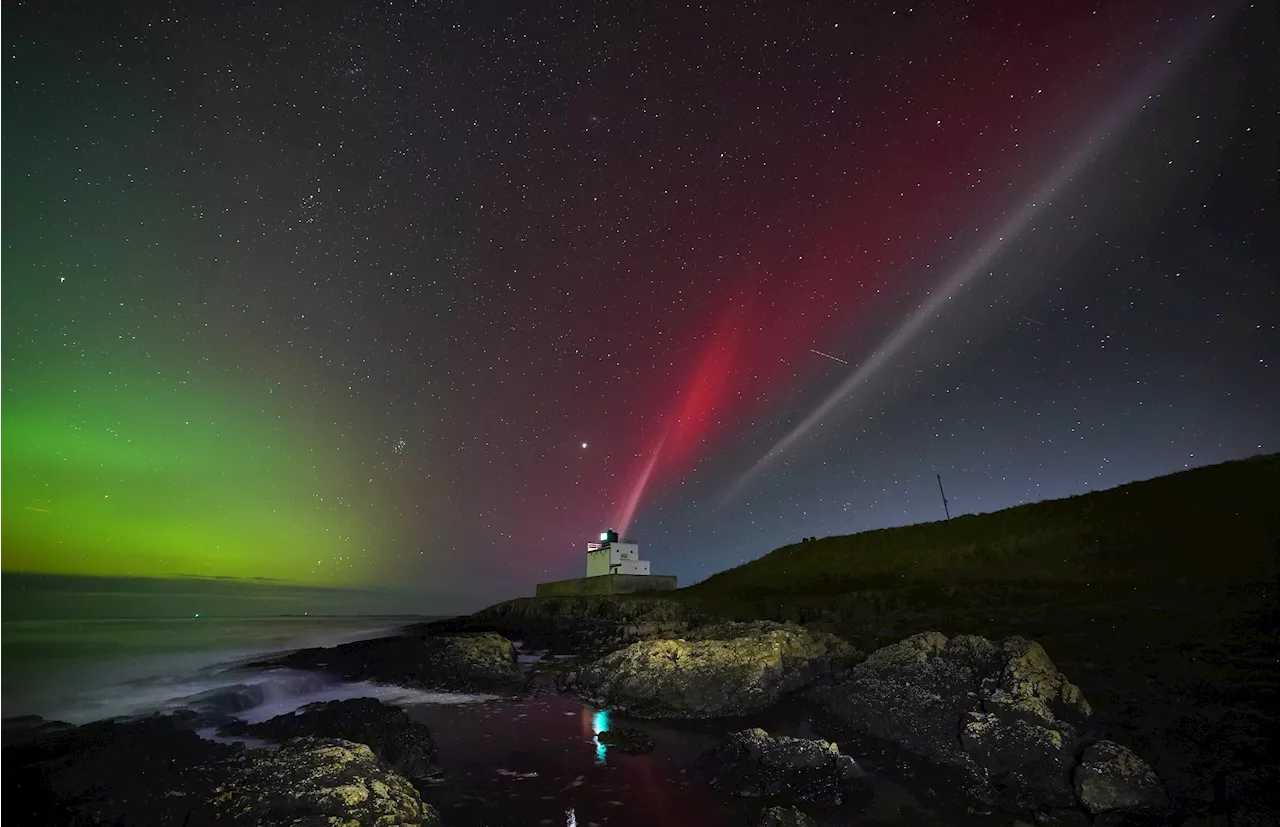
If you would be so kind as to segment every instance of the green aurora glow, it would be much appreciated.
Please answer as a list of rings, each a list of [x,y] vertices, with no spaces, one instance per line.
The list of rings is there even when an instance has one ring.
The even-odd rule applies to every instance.
[[[116,371],[69,371],[64,367],[42,382],[29,375],[6,383],[3,412],[3,541],[5,570],[104,575],[261,577],[321,585],[360,584],[376,581],[378,555],[365,552],[373,540],[366,516],[348,505],[341,492],[342,469],[325,450],[323,434],[309,434],[286,415],[287,406],[266,407],[250,393],[184,378],[122,376]]]
[[[0,491],[4,571],[156,578],[191,576],[253,579],[317,586],[383,586],[403,584],[405,527],[435,524],[410,510],[431,487],[383,482],[389,474],[385,437],[369,428],[371,408],[389,429],[384,406],[341,395],[350,378],[333,379],[330,367],[292,330],[293,317],[272,314],[267,273],[242,243],[196,210],[206,178],[180,177],[163,161],[142,161],[153,154],[136,134],[103,128],[93,141],[78,142],[68,124],[93,121],[97,103],[63,92],[26,98],[28,130],[5,144],[4,162],[27,172],[4,191],[5,221],[3,332],[3,487]]]

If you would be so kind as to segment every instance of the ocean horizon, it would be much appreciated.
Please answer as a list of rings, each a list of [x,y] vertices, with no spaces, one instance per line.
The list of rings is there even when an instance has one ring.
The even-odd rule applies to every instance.
[[[4,719],[30,715],[73,723],[160,711],[181,700],[248,682],[259,685],[265,695],[298,695],[296,706],[335,692],[343,696],[336,682],[275,682],[275,688],[263,684],[268,678],[238,668],[247,660],[296,649],[337,644],[390,634],[407,625],[448,615],[353,615],[303,613],[250,616],[125,617],[6,619],[0,625]]]

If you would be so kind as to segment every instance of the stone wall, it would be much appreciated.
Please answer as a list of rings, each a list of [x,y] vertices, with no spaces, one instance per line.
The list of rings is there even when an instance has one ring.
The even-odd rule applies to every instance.
[[[673,590],[677,588],[676,576],[658,575],[631,575],[613,574],[544,583],[537,584],[537,597],[623,594],[647,591]]]

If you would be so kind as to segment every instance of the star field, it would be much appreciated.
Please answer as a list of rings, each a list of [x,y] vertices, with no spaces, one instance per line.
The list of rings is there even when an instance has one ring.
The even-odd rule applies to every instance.
[[[447,5],[378,0],[361,4],[13,5],[6,9],[3,270],[4,570],[106,575],[228,577],[416,590],[426,611],[457,611],[582,572],[582,544],[610,525],[633,534],[656,569],[690,582],[794,540],[942,517],[934,474],[942,474],[953,514],[986,511],[1280,448],[1280,291],[1275,172],[1277,12],[1265,4],[1153,3],[750,4],[739,9],[611,3]],[[752,471],[1011,218],[1074,152],[1080,165],[874,373],[756,472]]]

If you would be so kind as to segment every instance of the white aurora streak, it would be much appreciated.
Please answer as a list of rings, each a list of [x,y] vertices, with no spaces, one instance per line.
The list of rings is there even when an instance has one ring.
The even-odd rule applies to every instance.
[[[666,439],[665,432],[657,443],[625,502],[615,524],[620,535],[625,535],[637,509],[641,498],[654,469]]]
[[[1165,58],[1146,70],[1138,81],[1109,108],[1075,148],[1035,187],[1029,199],[995,228],[975,251],[899,325],[894,332],[805,418],[773,446],[746,472],[733,483],[722,498],[722,505],[731,501],[768,465],[809,432],[856,390],[876,374],[916,337],[928,322],[933,319],[946,303],[985,269],[1079,173],[1089,166],[1116,132],[1133,121],[1147,99],[1156,93],[1227,15],[1212,15],[1208,23],[1196,27],[1178,41]]]

